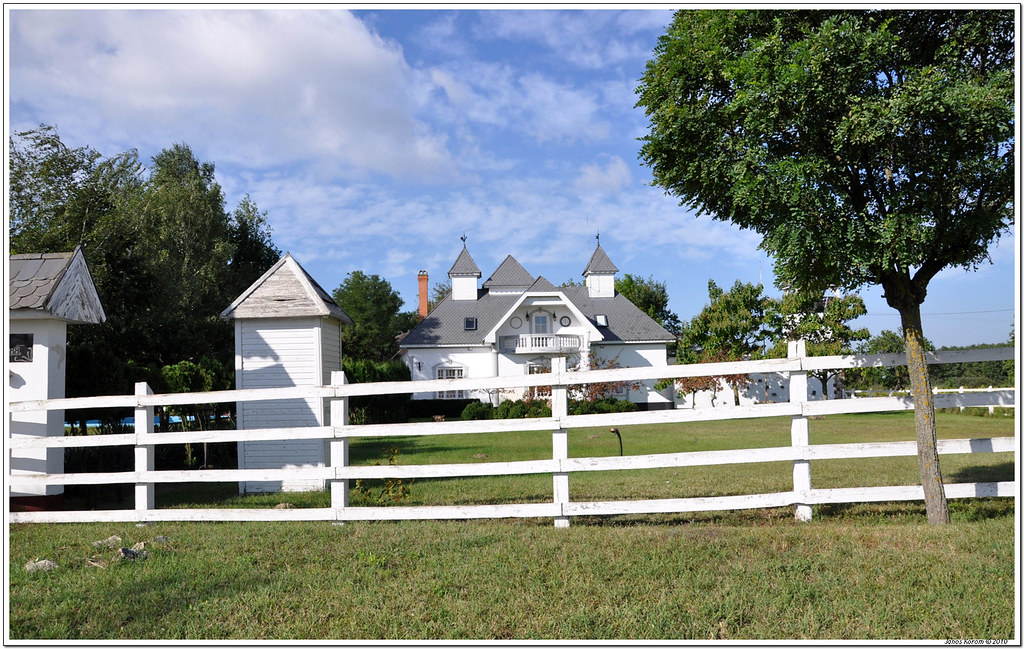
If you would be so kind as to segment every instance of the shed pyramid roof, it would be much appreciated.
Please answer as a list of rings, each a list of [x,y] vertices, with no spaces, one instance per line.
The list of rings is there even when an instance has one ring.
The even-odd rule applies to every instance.
[[[237,298],[219,316],[225,319],[241,318],[278,318],[308,316],[327,316],[336,318],[345,324],[352,324],[352,320],[321,286],[312,278],[290,254],[286,253],[279,261]]]
[[[61,253],[38,253],[11,255],[9,261],[9,311],[23,313],[36,312],[69,322],[84,323],[103,323],[106,318],[81,247],[77,247],[73,252]]]
[[[615,273],[619,270],[611,261],[600,245],[598,244],[587,265],[582,274],[585,276],[597,273]]]
[[[449,276],[471,276],[480,277],[482,273],[472,258],[464,244],[463,249],[448,273]]]
[[[528,287],[534,283],[535,279],[513,256],[508,255],[505,259],[486,281],[483,284],[483,288],[487,289],[494,288],[523,288]]]

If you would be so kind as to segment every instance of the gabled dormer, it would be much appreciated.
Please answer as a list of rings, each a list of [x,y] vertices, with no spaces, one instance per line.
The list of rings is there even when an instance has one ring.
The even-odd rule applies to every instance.
[[[566,294],[563,289],[556,287],[541,275],[506,310],[484,337],[485,344],[497,344],[499,352],[516,354],[531,353],[561,353],[576,352],[586,348],[590,342],[603,340],[604,335]]]
[[[598,243],[583,273],[590,298],[612,298],[615,294],[614,281],[618,268],[614,265]]]
[[[482,274],[469,253],[464,243],[462,251],[448,273],[452,287],[451,299],[456,301],[465,300],[476,300],[478,296],[478,288],[477,283]]]

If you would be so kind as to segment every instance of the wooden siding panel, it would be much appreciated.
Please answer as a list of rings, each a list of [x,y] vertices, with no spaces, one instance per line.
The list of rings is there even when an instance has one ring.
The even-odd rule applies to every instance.
[[[321,317],[304,317],[281,319],[254,319],[242,321],[240,351],[242,357],[239,385],[247,389],[283,387],[320,384],[319,345]],[[323,466],[325,462],[324,443],[319,440],[283,440],[279,441],[245,441],[239,443],[240,463],[247,469],[272,469],[293,466]],[[288,427],[314,427],[323,424],[323,399],[314,397],[303,399],[281,399],[239,403],[240,419],[247,428]],[[242,491],[290,491],[324,488],[324,481],[312,479],[287,480],[279,481],[247,481],[242,484]]]

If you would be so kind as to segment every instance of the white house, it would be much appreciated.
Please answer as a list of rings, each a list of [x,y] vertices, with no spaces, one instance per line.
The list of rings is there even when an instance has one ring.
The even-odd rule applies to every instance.
[[[65,398],[67,324],[104,323],[106,318],[83,253],[80,247],[69,253],[26,254],[12,255],[9,261],[9,396],[11,401],[56,399]],[[12,436],[64,436],[64,410],[50,411],[11,413],[10,420]],[[25,449],[10,453],[11,473],[64,473],[64,451],[62,447],[37,450]],[[11,492],[11,509],[59,509],[63,493],[63,486],[48,486]]]
[[[220,316],[234,321],[236,389],[327,385],[331,380],[331,373],[342,369],[341,325],[353,322],[323,288],[313,280],[290,254],[286,254],[232,303]],[[330,408],[323,398],[239,402],[237,410],[237,429],[316,426],[330,425]],[[325,466],[330,456],[325,440],[289,440],[285,441],[242,441],[238,443],[238,469],[269,469]],[[274,482],[240,482],[240,492],[269,491],[304,491],[324,488],[324,480],[293,480]]]
[[[666,366],[667,360],[666,346],[674,337],[613,288],[618,270],[598,243],[583,273],[586,285],[556,287],[542,277],[533,277],[510,254],[481,286],[477,284],[482,274],[465,246],[448,273],[453,290],[427,315],[421,310],[422,321],[400,342],[413,380],[525,375],[550,370],[552,357],[567,356],[569,366],[602,368],[614,363],[621,367]],[[660,392],[649,382],[636,389],[623,389],[621,396],[651,409],[672,407],[671,391]],[[478,398],[496,405],[499,399],[518,398],[522,393],[500,394],[449,392],[415,394],[412,398]],[[426,283],[420,272],[421,292]]]

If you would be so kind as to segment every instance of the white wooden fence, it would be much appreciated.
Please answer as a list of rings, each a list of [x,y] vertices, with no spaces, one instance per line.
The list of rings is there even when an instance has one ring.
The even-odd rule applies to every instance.
[[[137,384],[135,395],[11,402],[8,412],[110,407],[135,409],[135,433],[125,434],[52,437],[17,436],[8,417],[8,448],[134,446],[136,470],[114,473],[34,474],[7,475],[8,488],[48,485],[135,484],[134,510],[19,512],[9,513],[9,522],[144,521],[218,520],[222,521],[458,519],[520,517],[550,517],[563,528],[573,516],[687,512],[757,508],[794,507],[796,519],[809,521],[814,504],[923,500],[921,485],[830,489],[816,489],[811,484],[811,460],[917,455],[915,442],[810,445],[808,420],[819,415],[913,410],[912,400],[906,396],[808,401],[807,372],[824,369],[891,366],[905,363],[901,354],[805,357],[802,343],[791,343],[789,359],[567,372],[564,358],[556,358],[550,374],[348,385],[342,372],[332,375],[332,385],[180,394],[152,394],[146,384]],[[568,415],[567,388],[578,384],[785,371],[790,377],[790,401],[723,409],[701,408],[586,415]],[[793,489],[785,492],[697,498],[581,502],[570,500],[570,473],[606,471],[773,462],[792,462]],[[569,458],[568,429],[579,427],[606,427],[784,416],[791,418],[791,445],[782,447],[607,457]],[[543,418],[348,426],[347,401],[353,396],[551,386],[552,416]],[[349,466],[348,443],[352,438],[514,432],[552,430],[552,459],[461,464]],[[348,501],[348,482],[357,479],[412,478],[419,479],[549,473],[553,476],[553,502],[489,505],[352,507]],[[154,407],[311,397],[331,399],[332,426],[215,431],[154,433]],[[154,447],[161,444],[300,439],[330,439],[330,465],[323,467],[243,470],[154,470]],[[157,509],[154,505],[155,483],[273,481],[288,477],[330,480],[331,506],[323,508],[263,509]],[[936,394],[936,407],[1015,407],[1016,387],[991,391]],[[940,454],[1016,452],[1018,441],[1014,436],[996,438],[939,440]],[[1015,496],[1016,482],[946,484],[948,498]],[[1014,359],[1014,348],[929,353],[929,364]]]

